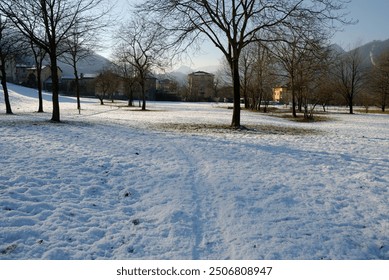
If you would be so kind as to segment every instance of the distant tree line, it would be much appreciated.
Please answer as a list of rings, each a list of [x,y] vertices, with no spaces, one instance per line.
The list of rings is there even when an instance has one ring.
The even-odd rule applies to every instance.
[[[133,105],[134,93],[139,91],[142,110],[146,110],[146,81],[154,70],[165,68],[178,60],[191,49],[196,49],[203,40],[210,40],[224,56],[233,96],[233,110],[231,126],[238,129],[241,125],[240,114],[242,98],[246,108],[257,110],[267,110],[273,88],[278,85],[285,86],[290,94],[289,102],[294,118],[299,111],[307,118],[312,118],[315,106],[339,103],[337,99],[340,95],[352,114],[355,103],[378,104],[383,111],[387,108],[389,69],[389,54],[384,54],[374,62],[373,70],[367,71],[357,50],[342,54],[335,54],[328,45],[331,37],[343,24],[353,24],[347,17],[347,0],[278,0],[266,1],[244,0],[177,1],[147,0],[133,6],[130,21],[120,23],[114,36],[113,60],[114,66],[110,69],[104,69],[96,79],[100,100],[113,97],[120,83],[129,101],[129,106]],[[81,111],[79,88],[78,62],[96,50],[102,30],[108,26],[107,13],[112,7],[104,0],[0,0],[0,50],[2,81],[7,113],[12,114],[3,70],[8,60],[18,54],[33,54],[38,74],[44,57],[49,57],[51,68],[53,113],[52,121],[60,122],[59,95],[59,79],[57,71],[57,60],[64,61],[73,67],[76,85],[77,107]],[[221,86],[227,86],[217,78],[214,89],[216,97],[219,93]],[[43,112],[41,89],[39,89],[39,112]],[[185,94],[185,86],[176,88]]]
[[[357,105],[366,107],[377,106],[384,112],[387,107],[389,99],[389,48],[372,61],[373,65],[361,55],[359,47],[346,52],[339,52],[329,45],[319,40],[298,41],[301,37],[295,36],[292,43],[288,42],[271,42],[254,44],[243,52],[240,65],[241,85],[241,93],[246,108],[261,110],[261,103],[265,112],[267,108],[267,101],[272,100],[272,93],[273,89],[280,86],[286,89],[288,94],[283,96],[282,102],[291,105],[292,114],[295,118],[298,112],[303,113],[305,119],[312,119],[314,110],[318,105],[323,106],[324,111],[327,105],[333,105],[348,106],[350,114],[354,113],[354,106]]]
[[[350,1],[344,0],[277,0],[271,1],[237,0],[188,1],[184,0],[173,1],[154,0],[147,0],[137,6],[137,10],[144,15],[143,17],[153,21],[155,26],[159,26],[168,31],[174,45],[178,45],[185,49],[199,41],[205,38],[211,41],[223,54],[228,65],[232,80],[234,100],[232,121],[231,126],[238,129],[241,125],[240,114],[241,107],[240,103],[242,79],[241,74],[241,58],[245,50],[254,43],[264,43],[277,42],[300,46],[305,44],[301,41],[311,41],[317,38],[323,40],[330,37],[332,31],[336,29],[334,23],[347,24],[344,13],[345,5]],[[296,34],[298,41],[294,41]]]

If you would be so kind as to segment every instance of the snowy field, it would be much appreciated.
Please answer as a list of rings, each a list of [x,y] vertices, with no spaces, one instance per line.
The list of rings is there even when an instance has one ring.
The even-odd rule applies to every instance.
[[[389,115],[341,114],[330,114],[328,122],[302,123],[251,112],[242,112],[242,121],[250,130],[228,130],[232,114],[223,104],[150,102],[146,112],[117,103],[100,106],[98,100],[83,100],[80,116],[73,98],[65,97],[61,99],[61,124],[51,123],[51,96],[45,95],[45,114],[34,113],[38,107],[35,91],[9,84],[14,115],[6,115],[1,91],[0,104],[0,259],[282,259],[389,259]]]

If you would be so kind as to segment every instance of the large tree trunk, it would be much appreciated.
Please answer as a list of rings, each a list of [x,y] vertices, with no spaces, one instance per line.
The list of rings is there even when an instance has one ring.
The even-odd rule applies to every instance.
[[[145,111],[146,109],[146,100],[145,87],[145,83],[143,78],[141,83],[142,99],[142,109],[140,110]]]
[[[38,63],[36,64],[37,68],[37,80],[38,96],[39,102],[38,113],[42,113],[44,112],[43,108],[43,104],[42,87],[42,80],[41,75],[42,63]]]
[[[57,62],[57,57],[55,52],[55,48],[51,48],[52,52],[50,55],[51,65],[52,85],[52,100],[53,108],[52,117],[51,121],[56,122],[60,122],[60,117],[59,96],[59,80]]]
[[[297,117],[296,108],[296,98],[295,89],[294,76],[292,73],[291,77],[291,81],[292,97],[292,115],[295,119]]]
[[[142,111],[145,111],[146,109],[146,99],[144,89],[142,91],[142,98],[143,96],[142,100],[143,98],[142,103]]]
[[[349,112],[350,114],[354,114],[352,102],[351,104],[350,102],[349,107]]]
[[[353,97],[351,94],[349,97],[349,113],[351,114],[355,113],[353,111]]]
[[[5,64],[5,60],[3,59],[1,59],[1,67],[0,65],[1,71],[1,82],[4,94],[4,99],[6,107],[6,114],[13,114],[11,107],[7,85],[6,77]]]
[[[134,103],[133,92],[131,91],[128,101],[128,105],[129,107],[133,107],[134,105]]]
[[[38,99],[39,103],[38,108],[38,113],[42,113],[44,112],[43,107],[43,97],[42,92],[43,88],[42,81],[42,66],[45,54],[42,54],[42,50],[37,51],[34,47],[34,44],[31,40],[30,43],[31,49],[34,55],[35,64],[37,75],[37,79]]]
[[[133,90],[131,89],[129,90],[128,99],[129,97],[128,101],[128,105],[129,107],[133,107],[134,106],[133,101],[134,97],[133,99]]]
[[[232,60],[232,64],[233,86],[233,94],[234,98],[233,103],[233,113],[231,127],[235,128],[239,128],[241,126],[240,119],[240,109],[241,111],[240,104],[240,82],[239,67],[239,63],[238,59],[234,59]]]
[[[77,66],[75,64],[73,65],[75,80],[76,97],[77,99],[77,108],[79,112],[80,113],[81,113],[81,109],[80,96],[80,87],[78,75]]]

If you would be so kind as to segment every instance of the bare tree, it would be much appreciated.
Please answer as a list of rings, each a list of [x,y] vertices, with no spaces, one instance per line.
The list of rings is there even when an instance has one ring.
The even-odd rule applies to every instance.
[[[115,54],[114,68],[116,73],[121,77],[123,86],[123,90],[125,94],[128,98],[128,106],[130,107],[134,106],[134,94],[138,80],[135,67],[130,63],[127,63],[125,53],[123,57],[122,55],[124,54],[119,52]]]
[[[6,26],[6,22],[5,24],[0,14],[0,62],[1,78],[1,82],[3,90],[5,103],[6,107],[6,113],[9,114],[13,114],[11,105],[10,103],[8,90],[7,85],[6,61],[9,56],[10,56],[8,52],[9,46],[9,38],[6,33],[7,31]]]
[[[146,81],[153,68],[158,67],[162,67],[166,61],[164,56],[167,51],[166,42],[165,40],[166,36],[164,32],[157,26],[152,25],[143,18],[134,16],[134,19],[125,25],[122,26],[117,37],[118,42],[118,46],[116,49],[116,56],[121,58],[121,60],[126,62],[133,66],[136,70],[141,90],[142,110],[146,110]]]
[[[305,60],[299,68],[299,82],[301,94],[301,103],[304,108],[304,119],[309,120],[313,120],[315,116],[313,116],[315,108],[318,104],[325,104],[330,96],[329,92],[328,83],[330,75],[330,67],[331,63],[330,56],[330,51],[328,47],[319,42],[312,42],[311,45],[312,48],[307,52]]]
[[[43,62],[47,54],[45,50],[41,46],[37,45],[29,38],[27,38],[34,59],[36,70],[37,75],[36,80],[37,78],[38,99],[39,100],[38,113],[42,113],[44,112],[43,108],[42,79],[42,72]]]
[[[297,113],[296,109],[297,103],[297,97],[299,90],[301,93],[302,81],[302,66],[304,62],[307,58],[308,49],[310,48],[310,42],[303,33],[295,32],[292,29],[286,41],[280,42],[274,42],[271,49],[273,53],[277,58],[281,66],[282,72],[281,70],[280,75],[287,79],[288,83],[288,89],[291,93],[292,109],[292,113],[293,117],[297,117]]]
[[[77,108],[81,113],[80,89],[80,84],[79,82],[80,78],[77,65],[78,65],[79,61],[93,54],[93,50],[87,45],[83,45],[86,43],[80,36],[77,25],[72,28],[72,36],[68,38],[64,44],[66,51],[59,59],[73,68],[73,72],[75,81],[75,87],[77,102]],[[89,44],[88,40],[86,44]]]
[[[261,104],[264,103],[264,112],[267,112],[268,105],[271,98],[272,88],[276,85],[277,81],[276,70],[277,72],[276,66],[275,59],[269,50],[268,46],[267,46],[259,42],[258,43],[252,44],[249,48],[250,52],[250,56],[253,60],[253,63],[250,72],[249,88],[250,104],[251,109],[260,110],[261,108]]]
[[[78,66],[79,62],[93,55],[95,51],[100,48],[99,41],[99,34],[101,34],[107,26],[106,22],[102,20],[96,20],[102,18],[97,18],[92,21],[86,21],[77,19],[74,25],[69,31],[70,35],[63,43],[63,47],[65,51],[59,58],[60,60],[69,65],[73,68],[73,72],[75,80],[75,87],[77,102],[77,108],[81,113],[80,90],[80,76],[78,72]]]
[[[284,40],[276,41],[272,43],[271,51],[277,59],[281,67],[280,75],[287,79],[288,89],[291,93],[292,109],[292,113],[293,117],[297,117],[296,106],[299,112],[303,112],[304,106],[304,117],[309,118],[307,113],[309,101],[313,101],[315,85],[319,74],[323,68],[325,56],[324,55],[324,50],[329,49],[324,45],[328,40],[328,32],[323,32],[317,22],[309,19],[305,20],[306,27],[297,29],[292,26],[285,29]]]
[[[16,56],[21,53],[23,49],[21,45],[20,34],[13,28],[12,28],[7,20],[4,20],[0,14],[0,68],[1,82],[3,90],[4,98],[6,109],[6,114],[13,114],[11,105],[9,97],[9,94],[7,86],[7,81],[6,64],[9,63],[15,62]]]
[[[111,70],[110,69],[106,69],[103,71],[97,76],[96,81],[96,95],[99,99],[101,105],[104,105],[104,99],[107,98],[111,98],[113,101],[113,97],[116,91],[118,90],[119,86],[119,79],[117,75]]]
[[[366,73],[363,65],[363,61],[358,49],[356,48],[341,56],[337,60],[337,62],[333,70],[333,74],[334,78],[333,80],[334,86],[338,93],[343,97],[347,104],[349,108],[349,113],[352,114],[354,113],[353,108],[356,96],[361,92]]]
[[[189,44],[205,35],[224,55],[228,62],[233,79],[234,97],[234,106],[231,126],[236,128],[240,127],[240,80],[239,65],[241,52],[246,46],[256,41],[268,41],[268,35],[280,32],[283,26],[288,26],[291,19],[308,19],[320,22],[324,31],[330,22],[337,20],[342,20],[342,16],[338,12],[343,9],[348,0],[276,0],[268,1],[246,0],[219,0],[199,1],[179,0],[175,1],[155,0],[147,0],[138,6],[138,10],[147,12],[150,18],[156,19],[156,23],[164,26],[168,30],[175,33],[175,43],[180,47],[187,47],[184,41],[189,40]],[[297,27],[301,28],[305,25],[300,22]]]
[[[242,53],[240,57],[240,72],[239,74],[241,78],[240,77],[241,92],[241,96],[243,96],[244,105],[245,109],[249,109],[249,99],[248,95],[249,91],[249,85],[251,77],[251,73],[250,72],[252,68],[253,60],[250,52],[248,48],[247,48],[243,50],[242,49]]]
[[[69,39],[72,35],[71,29],[77,24],[81,24],[89,22],[93,22],[100,19],[101,15],[105,13],[100,7],[104,0],[0,0],[0,10],[24,35],[32,40],[37,45],[41,47],[47,52],[50,59],[51,68],[52,90],[52,102],[53,104],[52,121],[60,122],[59,92],[59,77],[58,73],[57,60],[63,51],[61,48],[62,43]]]

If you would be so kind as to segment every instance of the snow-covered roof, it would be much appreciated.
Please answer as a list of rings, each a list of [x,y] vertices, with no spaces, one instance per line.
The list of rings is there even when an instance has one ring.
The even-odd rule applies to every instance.
[[[215,75],[204,71],[197,71],[192,73],[191,73],[188,75],[201,76],[206,76],[210,75],[213,76]]]

